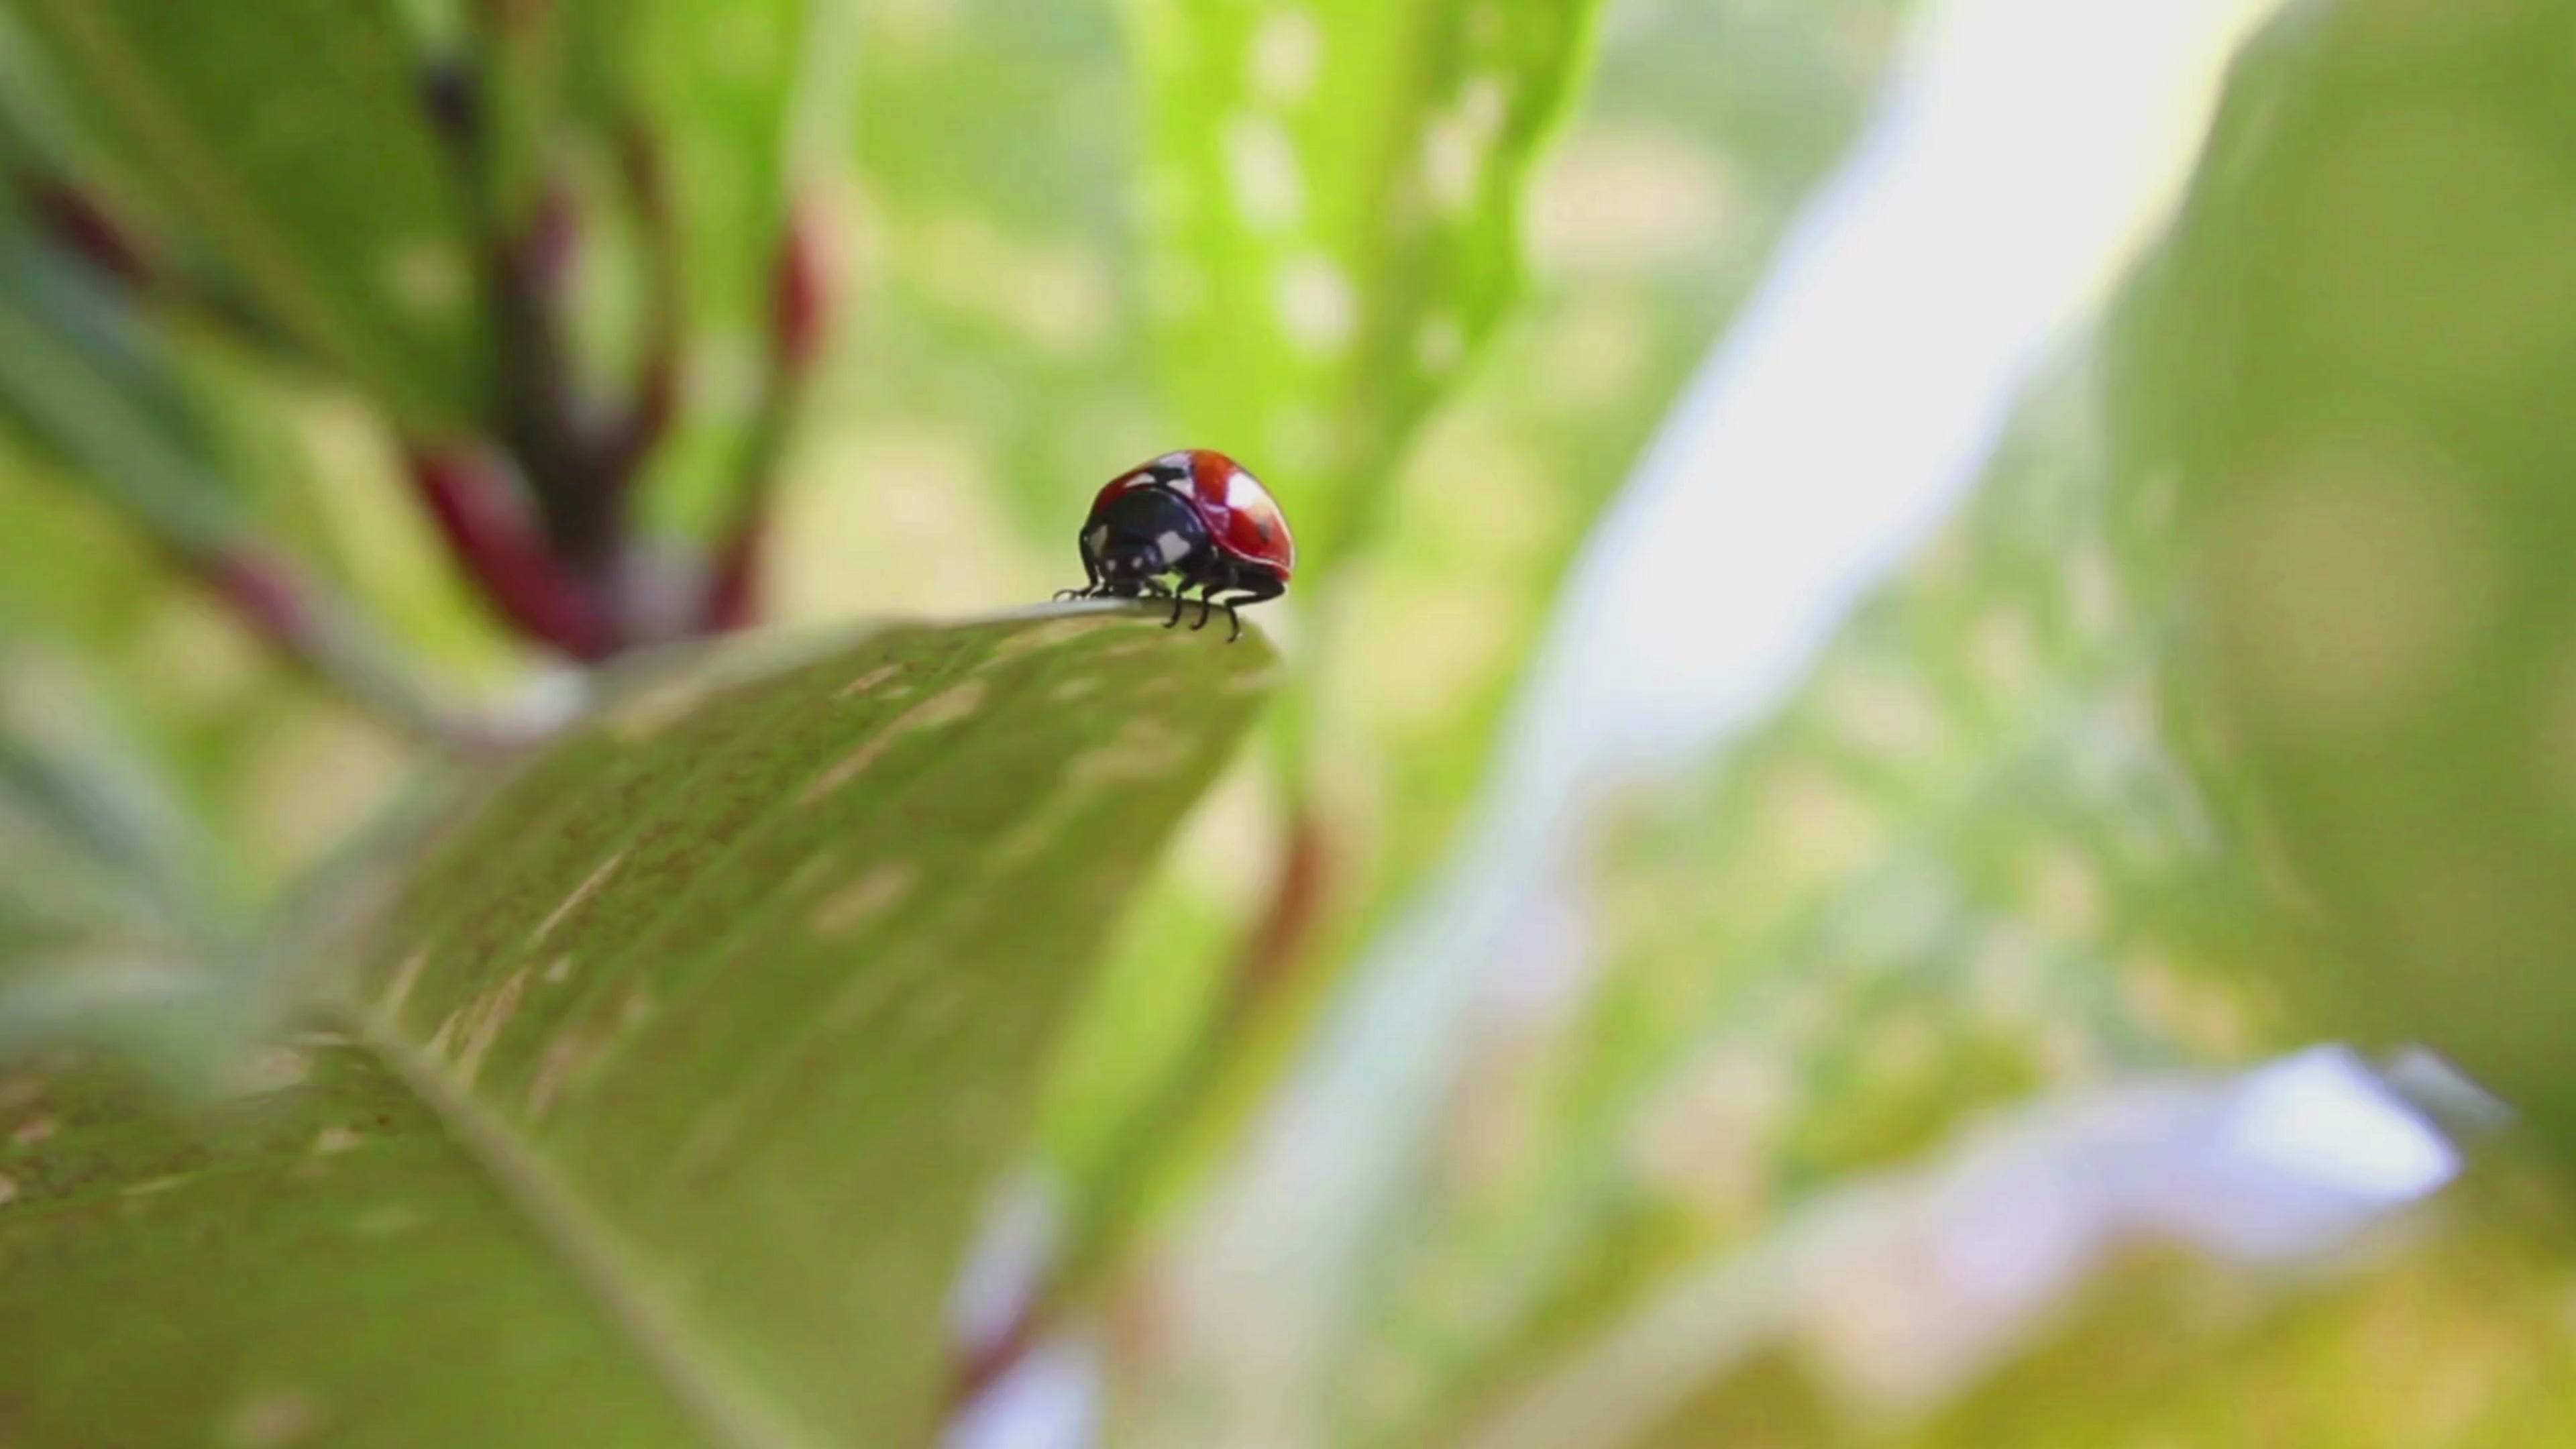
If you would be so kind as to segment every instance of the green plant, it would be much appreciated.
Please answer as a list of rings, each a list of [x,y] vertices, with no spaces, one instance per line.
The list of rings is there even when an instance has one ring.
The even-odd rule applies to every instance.
[[[1606,7],[1594,0],[885,0],[293,0],[268,7],[5,0],[0,17],[0,1059],[0,1443],[926,1443],[1043,1352],[1096,1372],[1100,1442],[1487,1446],[2241,1441],[2530,1443],[2566,1423],[2563,1184],[2516,1148],[2565,1138],[2556,1062],[2567,808],[2562,347],[2576,239],[2562,138],[2576,49],[2553,6],[2348,0],[2287,10],[2237,64],[2185,204],[2110,319],[2033,385],[1975,497],[1841,620],[1794,686],[1741,733],[1591,811],[1530,930],[1432,1044],[1408,1028],[1406,943],[1451,928],[1422,890],[1497,770],[1492,746],[1577,547],[1712,335],[1722,335],[1886,82],[1903,0]],[[1115,604],[998,609],[1074,581],[1073,522],[1111,471],[1183,444],[1235,452],[1276,490],[1304,546],[1296,587],[1231,646]],[[2537,1135],[2355,1106],[2399,1046],[2425,1042],[2504,1097]],[[2285,1158],[2263,1114],[2330,1074],[2381,1140],[2378,1182]],[[1305,1067],[1357,1086],[1366,1142],[1324,1135]],[[2261,1063],[2335,1035],[2362,1050]]]
[[[20,1067],[5,1089],[33,1155],[7,1177],[12,1432],[43,1442],[184,1439],[276,1420],[362,1436],[447,1437],[494,1416],[522,1443],[604,1434],[632,1443],[908,1439],[925,1432],[944,1395],[940,1309],[983,1191],[1016,1147],[1040,1069],[1122,894],[1258,705],[1275,662],[1264,646],[1172,645],[1150,619],[1116,616],[895,629],[848,644],[664,673],[481,790],[473,809],[436,835],[361,945],[336,936],[272,992],[294,1034],[255,1057],[247,1096],[205,1113],[173,1113],[108,1064],[80,1055]],[[414,1306],[356,1332],[331,1307],[373,1295]],[[1124,713],[1063,716],[1046,705],[1096,691],[1130,702]],[[169,1009],[152,1001],[103,1003],[103,1012]]]

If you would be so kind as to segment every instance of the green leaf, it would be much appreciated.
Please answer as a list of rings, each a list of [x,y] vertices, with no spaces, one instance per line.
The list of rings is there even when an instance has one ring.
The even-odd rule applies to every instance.
[[[1146,95],[1145,220],[1164,378],[1195,443],[1234,451],[1276,487],[1300,530],[1301,557],[1324,561],[1359,548],[1373,530],[1392,466],[1417,424],[1479,349],[1520,288],[1522,207],[1532,162],[1584,79],[1591,57],[1597,1],[1339,0],[1272,6],[1130,0],[1124,6]]]
[[[1548,163],[1548,183],[1532,200],[1535,261],[1546,270],[1406,458],[1349,605],[1358,618],[1412,620],[1408,627],[1352,630],[1309,687],[1337,704],[1317,725],[1319,795],[1368,802],[1336,849],[1369,865],[1327,886],[1333,905],[1309,960],[1319,990],[1403,901],[1448,842],[1489,761],[1492,739],[1567,567],[1684,380],[1749,292],[1800,203],[1855,130],[1893,33],[1888,0],[1838,0],[1828,7],[1676,7],[1631,18],[1600,59],[1600,77]],[[1176,1180],[1227,1147],[1232,1129],[1274,1081],[1312,1015],[1301,1002],[1265,1014],[1258,1044],[1224,1043],[1222,1091],[1176,1087],[1170,1064],[1207,1030],[1211,980],[1232,965],[1244,908],[1197,880],[1174,880],[1110,978],[1069,1062],[1052,1138],[1069,1171],[1132,1212],[1138,1200],[1117,1150],[1143,1139],[1168,1152],[1176,1134],[1136,1109],[1153,1089],[1187,1099],[1196,1118],[1187,1137],[1208,1146],[1165,1174]],[[1658,225],[1640,228],[1615,219],[1648,202]],[[1055,501],[1056,521],[1082,506],[1070,495]]]
[[[55,657],[19,638],[0,638],[0,836],[0,1070],[50,1045],[111,1043],[136,1055],[140,1067],[173,1085],[206,1085],[245,1037],[252,993],[222,989],[241,982],[243,930],[235,881],[162,760],[126,731],[95,694],[92,660]]]
[[[154,0],[9,0],[9,7],[56,75],[112,130],[112,145],[152,187],[155,211],[185,223],[275,323],[377,398],[408,426],[427,432],[464,427],[482,412],[483,348],[473,243],[454,178],[420,104],[424,77],[407,28],[389,0],[279,0],[250,23],[224,7],[164,5]]]
[[[229,945],[227,892],[215,852],[158,758],[121,728],[95,693],[86,662],[52,657],[16,638],[0,638],[0,848],[0,982],[13,986],[40,973],[28,964],[89,957],[190,959],[218,955]]]
[[[640,6],[577,4],[567,12],[568,50],[593,59],[568,78],[576,102],[610,107],[606,120],[636,126],[658,156],[667,193],[666,235],[645,244],[669,246],[679,292],[656,303],[676,307],[685,385],[672,432],[652,463],[649,504],[668,521],[699,531],[749,468],[763,463],[745,450],[778,420],[767,414],[787,381],[772,370],[773,283],[793,226],[806,228],[818,259],[828,263],[824,182],[845,164],[848,126],[845,110],[857,53],[858,7],[849,0],[753,0],[724,4],[653,0]]]
[[[0,820],[0,838],[18,837],[22,828],[46,841],[53,865],[77,862],[98,874],[132,881],[161,908],[177,914],[203,890],[192,859],[203,847],[181,807],[152,768],[153,761],[104,726],[91,709],[66,709],[62,700],[47,701],[55,718],[48,729],[27,702],[41,687],[22,679],[6,701],[0,701]]]
[[[0,1221],[0,1357],[9,1362],[12,1442],[35,1445],[284,1437],[283,1424],[360,1442],[448,1442],[470,1421],[500,1443],[919,1443],[941,1392],[944,1295],[983,1194],[1028,1127],[1034,1087],[1110,922],[1176,817],[1223,763],[1276,666],[1259,635],[1167,633],[1153,612],[1083,607],[952,626],[901,626],[783,661],[751,656],[649,682],[494,784],[429,849],[310,1032],[258,1065],[268,1091],[188,1119],[146,1112],[108,1068],[65,1064],[0,1085],[19,1124]]]
[[[241,500],[225,470],[211,459],[202,422],[184,384],[130,308],[97,274],[39,242],[14,210],[0,211],[0,415],[49,459],[164,535],[192,546],[207,546],[244,528]]]
[[[2114,1449],[2190,1444],[2199,1449],[2254,1449],[2290,1443],[2321,1449],[2369,1449],[2395,1442],[2497,1445],[2564,1443],[2576,1436],[2576,1343],[2566,1331],[2564,1306],[2571,1288],[2565,1224],[2535,1223],[2475,1202],[2456,1204],[2412,1237],[2303,1279],[2263,1280],[2162,1254],[2145,1254],[2090,1287],[2046,1333],[1915,1433],[1875,1441],[1900,1449],[2027,1449],[2075,1443]]]
[[[2278,942],[2262,928],[2226,857],[2203,840],[2190,792],[2149,726],[2146,632],[2113,588],[2087,368],[2075,367],[2034,398],[1985,491],[1936,544],[1851,616],[1784,709],[1690,780],[1631,806],[1597,859],[1586,905],[1601,963],[1589,1010],[1531,1066],[1461,1092],[1483,1105],[1458,1130],[1513,1145],[1417,1196],[1349,1364],[1411,1386],[1405,1396],[1364,1390],[1385,1442],[1416,1442],[1423,1422],[1505,1387],[1654,1291],[1681,1265],[1767,1231],[1776,1215],[1848,1175],[1904,1159],[1993,1107],[2133,1071],[2240,1058],[2270,1025],[2225,978]]]
[[[2141,1082],[2012,1114],[1917,1169],[1853,1180],[1786,1217],[1751,1245],[1694,1262],[1637,1311],[1521,1384],[1446,1443],[1457,1449],[1531,1449],[1558,1443],[1662,1449],[1751,1441],[1795,1449],[1841,1446],[2252,1445],[2503,1444],[2559,1442],[2576,1401],[2567,1392],[2568,1219],[2523,1166],[2494,1160],[2430,1200],[2403,1207],[2372,1187],[2249,1150],[2242,1080]]]
[[[1037,579],[1061,574],[1075,555],[1070,537],[1096,489],[1119,469],[1173,447],[1170,425],[1153,404],[1148,327],[1135,295],[1129,209],[1134,143],[1117,18],[1104,6],[1068,6],[1049,0],[981,0],[968,6],[872,8],[854,101],[863,251],[842,366],[821,374],[813,413],[841,425],[831,432],[844,507],[872,507],[926,467],[942,476],[938,485],[900,491],[920,528],[984,540],[980,573],[1016,563]],[[866,570],[833,569],[833,590],[921,593],[974,586],[934,557],[953,548],[889,549]],[[993,536],[1015,525],[1034,562],[992,557]],[[926,445],[952,456],[933,466],[910,459]]]
[[[2160,672],[2172,728],[2229,837],[2284,918],[2322,946],[2267,971],[2322,1030],[2430,1045],[2520,1107],[2576,1161],[2576,1107],[2564,1047],[2576,1025],[2576,842],[2576,576],[2566,565],[2576,534],[2576,426],[2560,403],[2576,384],[2576,37],[2564,6],[2529,0],[2423,10],[2399,0],[2355,0],[2289,10],[2239,63],[2183,216],[2132,304],[2122,378],[2124,504],[2137,520],[2132,578],[2143,605],[2175,620]]]

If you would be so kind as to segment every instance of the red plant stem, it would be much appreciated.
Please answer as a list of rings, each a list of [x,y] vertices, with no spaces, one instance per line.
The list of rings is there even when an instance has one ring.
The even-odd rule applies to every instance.
[[[279,560],[256,554],[246,548],[233,548],[196,560],[199,574],[218,597],[227,604],[257,633],[277,644],[283,652],[303,659],[313,656],[316,634],[309,595],[301,581],[291,576]]]
[[[630,491],[649,457],[669,431],[678,411],[684,341],[682,325],[685,278],[678,235],[671,216],[663,156],[654,136],[639,122],[630,120],[619,129],[619,172],[626,197],[644,237],[647,313],[643,351],[632,404],[604,446],[601,470],[604,486],[620,493]]]
[[[1300,807],[1289,821],[1285,853],[1268,903],[1238,955],[1230,980],[1234,983],[1228,1005],[1239,1013],[1248,1011],[1271,996],[1290,979],[1324,912],[1327,897],[1329,853],[1325,830],[1311,808]]]
[[[714,632],[736,632],[756,626],[761,615],[758,582],[764,571],[765,509],[757,510],[751,519],[734,529],[718,553],[706,587],[703,614],[707,628]]]
[[[542,19],[547,0],[477,0],[473,41],[464,52],[432,66],[425,101],[443,137],[480,244],[481,296],[492,326],[491,383],[484,428],[515,469],[517,489],[487,462],[457,452],[411,457],[414,480],[452,552],[506,621],[524,635],[586,660],[601,659],[625,642],[619,586],[624,542],[622,501],[606,481],[614,447],[584,424],[561,315],[579,225],[571,194],[560,184],[542,184],[523,209],[504,206],[494,193],[493,158],[482,109],[484,87],[501,63],[501,34]]]
[[[451,553],[501,616],[530,637],[553,645],[579,660],[596,661],[616,652],[617,633],[600,601],[550,553],[524,511],[514,505],[508,482],[484,455],[456,450],[414,451],[407,460],[412,479]]]
[[[1300,805],[1288,821],[1285,850],[1269,899],[1234,960],[1222,999],[1200,1029],[1188,1053],[1144,1107],[1123,1127],[1097,1180],[1133,1183],[1149,1175],[1153,1162],[1233,1060],[1262,1007],[1277,999],[1291,982],[1329,902],[1331,840],[1322,820],[1310,806]],[[1069,1297],[1118,1261],[1124,1248],[1115,1222],[1088,1212],[1068,1237],[1068,1247],[998,1333],[965,1347],[956,1362],[949,1401],[952,1411],[972,1401],[1015,1368],[1063,1316]]]
[[[785,377],[800,378],[809,372],[826,339],[833,312],[833,289],[822,231],[815,210],[799,204],[790,209],[788,224],[773,266],[770,322],[774,365]]]
[[[946,1407],[952,1412],[976,1401],[1021,1362],[1036,1343],[1044,1324],[1034,1308],[1034,1298],[1004,1326],[1000,1333],[972,1346],[956,1363],[947,1391]]]
[[[480,120],[480,97],[477,92],[477,71],[453,58],[433,61],[421,79],[422,103],[438,136],[453,148],[469,152],[475,147]]]
[[[771,520],[774,513],[779,465],[798,390],[789,379],[778,378],[768,390],[746,457],[729,521],[723,530],[701,604],[702,621],[709,632],[734,632],[756,626],[761,614],[759,584],[765,575]]]
[[[603,591],[612,583],[624,542],[623,501],[607,477],[611,451],[583,425],[560,314],[576,228],[570,196],[559,188],[548,188],[537,200],[524,226],[496,239],[488,284],[498,352],[495,370],[495,434],[517,464],[543,522],[546,544],[562,570]]]
[[[802,205],[792,208],[771,273],[770,344],[762,401],[729,518],[723,528],[701,607],[705,626],[716,632],[750,627],[759,617],[758,583],[762,574],[781,458],[800,397],[828,336],[833,309],[832,285],[818,213]]]
[[[46,232],[66,249],[88,261],[109,276],[137,290],[148,289],[155,280],[155,270],[129,231],[89,194],[57,178],[37,178],[26,183],[27,196]]]

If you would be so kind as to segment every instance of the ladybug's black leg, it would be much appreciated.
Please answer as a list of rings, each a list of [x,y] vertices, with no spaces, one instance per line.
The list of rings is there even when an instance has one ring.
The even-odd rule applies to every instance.
[[[1214,597],[1222,586],[1218,582],[1211,581],[1203,587],[1200,600],[1201,610],[1198,619],[1192,626],[1193,631],[1204,629],[1209,621],[1212,608],[1214,604]]]
[[[1216,587],[1211,587],[1202,601],[1203,609],[1200,624],[1194,627],[1203,627],[1210,609],[1221,609],[1228,615],[1230,628],[1227,642],[1231,643],[1240,638],[1241,630],[1240,618],[1236,608],[1237,602],[1249,602],[1250,598],[1243,596],[1220,598]]]
[[[1238,577],[1233,584],[1234,592],[1231,597],[1214,601],[1228,613],[1231,627],[1227,642],[1234,642],[1241,637],[1241,624],[1237,607],[1277,597],[1284,592],[1285,585],[1275,579],[1249,573]]]

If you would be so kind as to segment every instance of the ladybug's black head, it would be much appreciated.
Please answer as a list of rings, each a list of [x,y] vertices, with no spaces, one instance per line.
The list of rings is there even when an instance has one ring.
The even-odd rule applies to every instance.
[[[1170,573],[1188,574],[1210,554],[1205,525],[1186,500],[1166,488],[1150,486],[1130,489],[1096,511],[1087,522],[1079,543],[1084,557],[1097,570],[1110,592],[1125,594],[1141,593],[1146,580]]]

